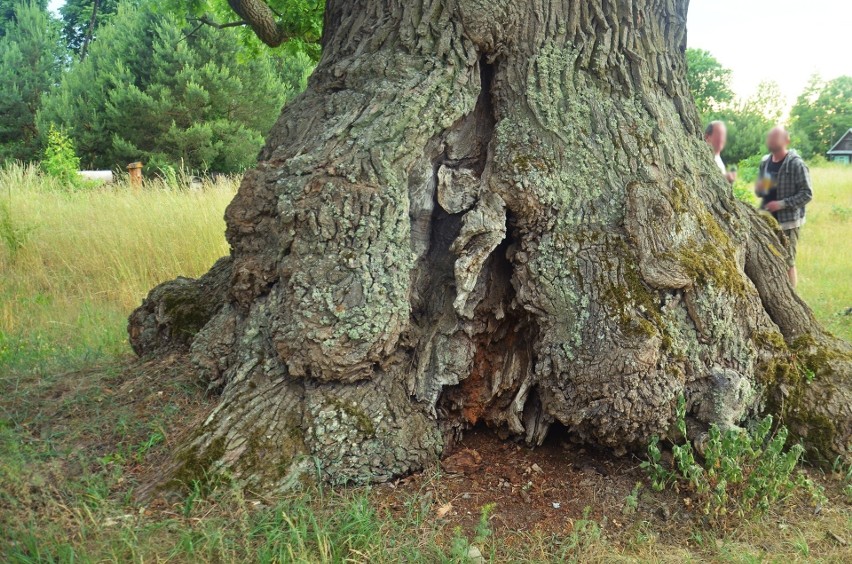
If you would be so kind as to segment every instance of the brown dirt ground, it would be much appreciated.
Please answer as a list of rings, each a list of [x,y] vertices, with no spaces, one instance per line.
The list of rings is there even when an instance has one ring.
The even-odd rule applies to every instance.
[[[617,457],[609,452],[570,443],[557,429],[541,447],[531,448],[502,440],[492,430],[477,428],[467,433],[454,452],[473,449],[480,457],[462,456],[467,461],[481,457],[481,464],[465,473],[447,473],[435,468],[375,487],[377,504],[392,515],[401,516],[407,511],[406,501],[418,495],[449,534],[456,526],[472,536],[484,505],[494,504],[489,523],[496,536],[503,536],[508,544],[526,541],[530,536],[562,538],[572,533],[581,519],[592,519],[600,526],[601,532],[615,550],[630,546],[639,535],[649,534],[657,538],[661,545],[688,547],[706,553],[705,538],[740,537],[759,544],[754,549],[770,552],[777,542],[760,544],[740,519],[732,519],[729,524],[712,529],[700,510],[695,507],[689,493],[668,488],[662,492],[653,491],[636,455]],[[824,537],[811,547],[816,551],[848,545],[850,535],[837,511],[848,503],[840,490],[842,481],[809,469],[808,474],[825,489],[833,517],[824,519],[820,508],[814,508],[806,498],[792,499],[776,507],[767,519],[780,532],[798,522],[818,523]],[[627,508],[626,500],[637,484],[641,484],[635,509]],[[696,532],[705,536],[704,542],[696,537]]]
[[[444,518],[472,531],[479,519],[481,506],[495,504],[492,522],[495,530],[534,531],[559,534],[571,531],[576,521],[585,517],[619,528],[636,518],[623,515],[624,501],[638,482],[646,483],[639,459],[632,456],[616,457],[606,452],[571,444],[557,436],[549,438],[541,447],[531,448],[502,440],[489,429],[479,428],[469,431],[455,451],[473,449],[481,456],[481,464],[466,473],[445,473],[439,477],[437,472],[422,472],[377,488],[384,503],[392,512],[401,509],[404,500],[415,493],[435,502],[437,508],[445,510]],[[667,511],[660,511],[660,517],[667,520],[689,518],[688,512],[679,512],[673,516]],[[646,519],[654,515],[638,515]]]

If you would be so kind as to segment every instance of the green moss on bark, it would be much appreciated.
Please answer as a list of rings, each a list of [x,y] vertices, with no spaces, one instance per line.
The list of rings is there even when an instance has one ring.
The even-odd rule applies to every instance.
[[[818,343],[814,337],[810,335],[803,335],[795,340],[790,347],[804,367],[814,374],[814,378],[821,378],[835,375],[835,370],[833,366],[833,362],[838,361],[848,361],[852,362],[852,354],[828,348]]]
[[[210,309],[202,298],[193,292],[188,294],[181,293],[167,294],[163,300],[164,313],[171,321],[172,333],[176,335],[193,336],[210,320],[211,314]]]
[[[369,415],[354,402],[350,402],[330,395],[327,399],[328,403],[335,407],[338,411],[344,414],[353,420],[358,431],[367,438],[371,438],[375,437],[376,431],[375,425]]]
[[[217,480],[221,480],[222,476],[216,471],[215,464],[220,461],[225,452],[225,437],[217,437],[201,454],[195,449],[190,447],[177,456],[178,469],[167,484],[167,488],[186,489],[190,488],[197,483],[203,491],[209,491]]]
[[[620,326],[626,335],[638,337],[650,338],[657,335],[665,335],[665,327],[659,307],[658,298],[643,282],[637,267],[635,263],[623,256],[624,263],[623,274],[623,284],[611,284],[602,289],[601,298],[609,310],[617,315]]]
[[[835,376],[833,361],[842,360],[852,360],[852,355],[827,348],[810,335],[800,337],[787,346],[778,332],[757,333],[753,340],[757,346],[771,351],[771,357],[758,368],[757,380],[766,387],[765,404],[768,412],[778,415],[780,423],[787,425],[793,438],[804,442],[813,462],[829,462],[825,457],[825,453],[833,452],[838,429],[831,418],[817,410],[816,400],[810,393],[809,387],[815,385],[820,381]]]
[[[728,235],[708,211],[702,209],[694,213],[698,221],[699,231],[705,235],[705,242],[690,241],[679,250],[663,255],[680,265],[686,274],[699,285],[711,284],[716,287],[728,291],[737,296],[744,296],[747,292],[747,286],[733,256],[736,256],[736,249]]]

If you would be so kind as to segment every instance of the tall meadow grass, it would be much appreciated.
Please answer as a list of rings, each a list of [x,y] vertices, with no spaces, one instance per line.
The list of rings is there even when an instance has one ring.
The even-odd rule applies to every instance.
[[[34,166],[10,165],[0,170],[0,198],[6,209],[7,229],[17,230],[23,240],[16,251],[6,243],[0,251],[0,366],[6,357],[65,355],[89,357],[126,353],[126,317],[154,285],[177,276],[195,277],[203,273],[220,257],[228,253],[224,232],[223,211],[236,192],[238,178],[231,178],[205,183],[200,190],[191,191],[177,184],[156,180],[148,181],[142,190],[133,191],[126,182],[74,191],[39,173]]]
[[[815,198],[807,208],[807,221],[801,232],[797,262],[799,273],[798,292],[813,309],[818,319],[836,335],[852,343],[852,285],[852,166],[828,164],[811,170]]]

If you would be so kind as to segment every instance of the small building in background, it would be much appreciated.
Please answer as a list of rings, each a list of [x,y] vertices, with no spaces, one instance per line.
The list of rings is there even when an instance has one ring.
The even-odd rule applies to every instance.
[[[82,170],[78,171],[78,175],[85,180],[97,181],[109,184],[114,182],[113,172],[110,170]]]
[[[828,161],[846,164],[852,164],[852,128],[850,128],[835,144],[827,153]]]

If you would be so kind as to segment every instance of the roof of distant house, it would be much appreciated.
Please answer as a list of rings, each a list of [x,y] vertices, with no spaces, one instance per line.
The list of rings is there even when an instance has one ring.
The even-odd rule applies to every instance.
[[[850,128],[832,147],[827,153],[829,155],[852,155],[852,128]]]

